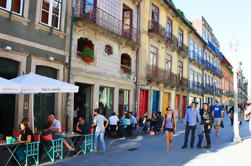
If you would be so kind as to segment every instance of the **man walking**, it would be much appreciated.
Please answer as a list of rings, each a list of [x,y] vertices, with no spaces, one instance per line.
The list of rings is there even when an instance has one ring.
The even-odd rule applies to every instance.
[[[184,145],[183,144],[182,149],[187,148],[188,139],[190,131],[190,129],[192,133],[191,134],[191,138],[190,147],[192,150],[194,143],[194,139],[196,127],[197,123],[201,124],[201,118],[199,112],[199,111],[196,107],[196,106],[195,102],[192,102],[191,107],[186,110],[186,112],[184,120],[184,125],[186,128],[185,132],[185,136]]]
[[[100,135],[100,141],[103,152],[106,152],[106,150],[104,138],[105,129],[106,129],[109,123],[109,122],[104,116],[100,114],[100,108],[99,110],[98,108],[94,110],[94,116],[95,114],[94,120],[92,126],[96,126],[94,141],[94,152],[98,151],[97,150],[97,144],[98,138]],[[104,124],[105,122],[105,126]]]
[[[223,120],[223,117],[224,111],[221,105],[220,104],[219,100],[216,100],[216,105],[212,107],[212,114],[214,118],[214,127],[216,131],[216,135],[219,136],[220,125],[222,120]]]

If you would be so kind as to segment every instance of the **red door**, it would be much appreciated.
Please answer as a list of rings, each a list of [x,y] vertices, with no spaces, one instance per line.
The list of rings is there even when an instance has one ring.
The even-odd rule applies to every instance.
[[[185,115],[186,105],[186,101],[187,97],[185,96],[183,96],[182,107],[182,117],[183,119]]]
[[[181,95],[176,95],[175,100],[175,109],[179,110],[180,96]]]
[[[148,90],[140,90],[140,98],[139,107],[139,111],[138,118],[139,118],[146,112],[148,112]]]

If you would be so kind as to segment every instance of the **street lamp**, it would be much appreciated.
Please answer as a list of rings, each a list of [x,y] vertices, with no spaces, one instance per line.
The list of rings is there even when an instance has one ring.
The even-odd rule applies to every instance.
[[[238,85],[237,78],[237,70],[238,66],[237,53],[239,45],[238,41],[236,39],[232,39],[230,43],[230,47],[232,51],[233,55],[233,59],[232,61],[233,65],[233,69],[234,87],[234,119],[234,124],[233,131],[234,133],[233,142],[241,142],[241,137],[239,135],[239,131],[238,114],[238,96],[238,90],[237,83]]]

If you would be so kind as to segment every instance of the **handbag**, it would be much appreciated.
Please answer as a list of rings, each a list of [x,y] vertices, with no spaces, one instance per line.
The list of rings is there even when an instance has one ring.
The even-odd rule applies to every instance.
[[[222,119],[220,126],[222,128],[224,128],[224,124]]]

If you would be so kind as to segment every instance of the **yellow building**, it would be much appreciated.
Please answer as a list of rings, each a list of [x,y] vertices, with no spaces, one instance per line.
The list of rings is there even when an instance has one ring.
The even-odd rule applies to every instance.
[[[183,16],[169,1],[161,0],[153,0],[149,1],[142,1],[141,4],[141,42],[139,62],[139,86],[138,91],[139,95],[138,99],[139,115],[140,117],[145,111],[151,114],[159,111],[165,113],[166,108],[170,107],[177,110],[177,112],[180,117],[184,114],[187,103],[187,87],[188,51],[187,47],[188,39],[188,34],[192,28],[191,24]]]

